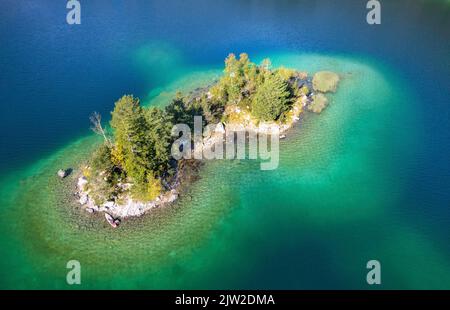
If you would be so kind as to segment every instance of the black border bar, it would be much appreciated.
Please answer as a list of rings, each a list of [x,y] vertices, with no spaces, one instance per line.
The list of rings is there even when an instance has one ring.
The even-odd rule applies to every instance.
[[[204,297],[209,297],[208,306],[194,305],[197,309],[218,308],[233,308],[237,306],[261,306],[262,298],[252,304],[248,304],[249,298],[245,304],[234,304],[226,306],[223,302],[225,296],[266,296],[266,307],[285,305],[309,305],[313,306],[320,305],[346,305],[371,306],[383,305],[396,306],[411,305],[429,307],[433,305],[450,305],[450,291],[384,291],[380,290],[368,291],[268,291],[264,290],[252,291],[241,291],[237,290],[227,291],[198,290],[176,291],[171,290],[155,291],[102,291],[98,290],[88,291],[84,290],[62,291],[38,291],[0,291],[0,297],[2,301],[17,305],[36,307],[41,305],[50,306],[56,306],[60,308],[76,306],[81,307],[96,305],[104,307],[112,307],[116,309],[127,308],[139,305],[146,307],[153,306],[173,306],[182,308],[189,305],[185,304],[181,305],[176,304],[177,297]],[[273,297],[274,304],[269,302],[269,295]],[[245,300],[241,297],[240,301]]]

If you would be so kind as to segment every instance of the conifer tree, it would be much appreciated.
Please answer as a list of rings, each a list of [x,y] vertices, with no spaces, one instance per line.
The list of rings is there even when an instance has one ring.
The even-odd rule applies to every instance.
[[[153,177],[152,164],[152,153],[154,153],[154,141],[148,138],[149,126],[143,110],[138,99],[131,96],[124,96],[116,102],[114,111],[112,113],[111,127],[114,129],[115,145],[113,152],[113,157],[115,161],[126,173],[126,174],[136,186],[143,186],[148,183],[149,176]]]
[[[288,109],[289,105],[288,97],[289,97],[288,85],[281,77],[275,74],[272,74],[267,76],[262,84],[258,88],[252,100],[252,114],[261,121],[273,121],[278,119],[282,113]]]

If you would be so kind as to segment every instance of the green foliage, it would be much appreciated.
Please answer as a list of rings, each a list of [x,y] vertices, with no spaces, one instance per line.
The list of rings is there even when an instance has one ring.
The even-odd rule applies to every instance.
[[[151,143],[147,137],[149,126],[139,102],[140,101],[132,96],[124,96],[116,103],[115,108],[112,114],[111,126],[114,130],[116,149],[115,151],[117,162],[126,172],[129,177],[135,182],[145,182],[147,174],[151,171],[150,165]]]
[[[184,124],[188,125],[192,129],[194,126],[194,117],[203,115],[203,110],[202,106],[200,102],[193,101],[188,104],[187,99],[183,97],[181,93],[177,93],[175,99],[166,107],[165,111],[172,119],[172,124]]]
[[[255,90],[257,86],[259,69],[254,63],[250,62],[248,55],[244,53],[241,53],[238,60],[233,53],[226,58],[225,63],[224,76],[218,84],[219,89],[214,89],[214,93],[220,93],[219,99],[226,98],[227,103],[236,104],[245,97],[251,95]],[[226,92],[226,96],[223,96],[220,91]]]
[[[211,87],[210,92],[212,96],[217,102],[221,102],[224,105],[228,100],[228,95],[226,87],[226,83],[225,83],[224,79],[220,79],[215,85]]]
[[[225,75],[224,80],[226,87],[229,101],[235,103],[240,100],[241,96],[241,90],[244,85],[245,81],[244,77],[244,73],[242,69],[242,63],[236,58],[234,54],[230,54],[225,61],[225,69],[224,71]]]
[[[93,170],[109,171],[106,179],[118,180],[121,175],[125,176],[129,181],[133,183],[133,190],[134,194],[138,195],[138,191],[142,190],[146,194],[151,193],[151,196],[160,191],[161,187],[160,183],[153,181],[170,172],[169,160],[170,156],[169,149],[171,140],[172,116],[162,110],[155,108],[145,109],[140,106],[139,99],[129,96],[124,96],[116,102],[110,123],[114,134],[114,145],[112,150],[105,146],[100,147],[94,155],[92,159],[92,163]],[[155,188],[149,188],[149,186],[155,186]]]
[[[117,185],[122,176],[122,172],[114,164],[112,160],[111,149],[107,146],[103,144],[95,151],[90,161],[90,169],[89,173],[85,173],[89,181],[89,186],[91,190],[90,194],[96,203],[100,204],[106,201],[114,199],[118,194],[120,190]]]
[[[224,112],[227,105],[236,105],[243,113],[239,116],[251,114],[258,120],[267,121],[283,121],[292,103],[298,101],[300,95],[310,93],[306,86],[300,90],[296,82],[298,75],[295,70],[282,68],[272,71],[270,59],[265,59],[259,66],[251,62],[247,54],[243,53],[238,58],[232,53],[226,58],[223,77],[206,92],[185,97],[179,92],[169,105],[164,109],[142,107],[138,98],[128,95],[122,97],[115,104],[110,124],[113,130],[113,138],[111,142],[103,145],[94,153],[90,161],[89,186],[93,191],[92,195],[96,201],[103,202],[114,197],[118,197],[122,189],[119,183],[131,183],[130,193],[133,198],[143,201],[153,200],[161,193],[163,180],[172,174],[170,151],[172,140],[171,131],[174,124],[185,124],[194,129],[194,116],[203,116],[204,125],[221,121],[227,116]]]
[[[173,123],[176,124],[184,124],[190,121],[190,117],[187,115],[186,111],[186,107],[185,100],[180,92],[177,92],[176,96],[168,106],[166,106],[165,110],[168,115],[171,115]]]
[[[308,86],[304,85],[300,90],[301,94],[304,95],[308,95],[310,94],[310,90],[309,90]]]
[[[260,120],[267,121],[273,121],[278,119],[282,113],[288,110],[290,101],[288,99],[290,94],[288,90],[288,85],[278,74],[273,74],[267,76],[261,86],[259,86],[252,100],[252,114]]]
[[[151,147],[150,150],[149,166],[155,175],[161,177],[170,169],[169,163],[171,142],[172,142],[171,132],[173,125],[173,117],[164,111],[154,107],[144,111],[148,127],[147,138]]]
[[[288,81],[293,77],[294,77],[296,72],[295,70],[283,67],[281,67],[276,70],[276,74],[278,74],[283,80],[287,82]]]
[[[203,95],[200,100],[200,105],[202,112],[203,110],[203,115],[206,121],[206,123],[216,123],[220,121],[223,114],[224,113],[225,105],[222,101],[216,100],[212,100],[208,99],[206,95]]]
[[[90,165],[92,170],[94,171],[101,172],[101,171],[112,172],[114,169],[114,164],[112,160],[111,150],[107,145],[103,144],[94,152],[94,153],[91,159]]]
[[[132,198],[142,202],[146,202],[151,201],[157,198],[162,192],[162,188],[160,180],[151,175],[148,175],[146,182],[140,183],[135,183],[131,189],[131,194]]]

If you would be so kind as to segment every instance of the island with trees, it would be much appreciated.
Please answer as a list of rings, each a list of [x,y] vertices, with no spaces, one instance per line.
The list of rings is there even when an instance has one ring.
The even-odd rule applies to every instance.
[[[103,212],[109,223],[114,227],[118,226],[121,219],[141,215],[149,210],[171,203],[177,199],[180,194],[180,186],[188,184],[199,168],[200,162],[194,159],[176,159],[171,156],[171,147],[177,137],[172,135],[172,129],[175,124],[185,124],[192,127],[196,116],[202,116],[203,126],[218,124],[216,128],[220,128],[219,134],[236,125],[242,126],[249,131],[270,133],[275,128],[278,132],[283,133],[295,124],[306,110],[319,114],[328,104],[326,92],[335,92],[340,77],[333,72],[323,71],[310,76],[306,73],[284,67],[272,68],[270,60],[266,59],[259,65],[251,62],[247,54],[243,53],[237,57],[231,53],[225,60],[225,68],[222,77],[210,85],[196,90],[184,96],[180,93],[164,108],[142,106],[139,99],[131,95],[125,95],[117,101],[111,114],[110,127],[103,126],[101,116],[95,112],[91,117],[92,129],[103,137],[103,142],[81,168],[77,186],[77,198],[85,210],[92,213]],[[211,137],[211,132],[204,134]]]

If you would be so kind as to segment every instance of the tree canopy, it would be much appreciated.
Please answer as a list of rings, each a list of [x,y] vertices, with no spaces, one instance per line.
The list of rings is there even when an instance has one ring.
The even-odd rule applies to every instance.
[[[270,59],[264,59],[260,66],[252,62],[244,52],[237,57],[231,53],[225,60],[224,74],[217,82],[200,93],[196,92],[187,97],[178,92],[175,97],[164,109],[141,106],[139,99],[131,95],[125,95],[117,101],[111,114],[111,122],[112,136],[102,127],[100,114],[95,113],[91,118],[94,131],[103,136],[104,143],[93,155],[90,161],[91,172],[89,181],[92,189],[96,189],[98,200],[104,200],[119,195],[124,189],[123,184],[128,182],[132,185],[129,191],[133,198],[146,201],[156,198],[163,189],[163,181],[172,175],[177,163],[170,155],[171,144],[175,138],[170,135],[174,124],[187,124],[192,130],[195,116],[203,116],[204,124],[220,122],[225,116],[225,110],[228,105],[236,105],[245,106],[257,121],[276,121],[282,119],[294,100],[298,100],[301,91],[292,89],[297,72],[291,69],[281,68],[272,71]]]
[[[288,85],[278,74],[272,74],[267,76],[262,84],[257,89],[252,101],[252,114],[257,118],[264,121],[272,121],[277,120],[284,111],[287,111],[289,102],[288,98],[289,96]]]
[[[131,194],[140,200],[150,200],[156,198],[162,190],[160,179],[171,172],[170,165],[170,152],[172,122],[173,116],[163,110],[156,108],[147,109],[142,107],[139,100],[131,95],[126,95],[119,99],[115,104],[110,123],[113,133],[113,140],[111,144],[105,142],[93,155],[91,161],[92,176],[91,181],[101,192],[109,184],[109,188],[114,188],[119,191],[118,184],[120,180],[133,183]],[[103,176],[98,179],[98,175]]]

